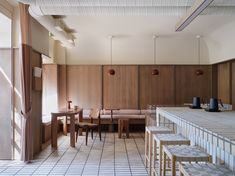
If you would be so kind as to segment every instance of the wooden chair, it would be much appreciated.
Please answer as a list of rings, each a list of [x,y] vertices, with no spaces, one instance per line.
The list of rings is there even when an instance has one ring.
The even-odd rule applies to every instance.
[[[79,132],[80,127],[81,128],[85,130],[86,134],[86,146],[87,144],[88,138],[88,134],[91,129],[91,136],[93,140],[93,131],[96,127],[98,129],[100,141],[101,139],[101,129],[100,114],[100,110],[98,109],[91,109],[90,116],[89,114],[90,122],[77,122],[75,126],[76,134],[76,143],[77,141],[78,136]],[[98,121],[98,123],[94,123],[94,119],[97,119]]]

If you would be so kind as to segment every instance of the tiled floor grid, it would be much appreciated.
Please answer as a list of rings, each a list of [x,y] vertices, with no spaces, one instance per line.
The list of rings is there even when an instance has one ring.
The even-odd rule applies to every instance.
[[[43,150],[35,160],[28,165],[18,161],[0,161],[0,175],[48,175],[56,175],[99,176],[146,176],[148,175],[144,165],[144,133],[131,133],[129,139],[124,139],[126,138],[119,139],[117,133],[102,133],[102,141],[100,141],[98,136],[94,136],[94,140],[90,139],[88,141],[88,146],[85,145],[85,136],[79,136],[79,138],[75,148],[71,148],[69,145],[69,137],[63,136],[59,138],[59,145],[58,150],[52,151],[50,146]]]

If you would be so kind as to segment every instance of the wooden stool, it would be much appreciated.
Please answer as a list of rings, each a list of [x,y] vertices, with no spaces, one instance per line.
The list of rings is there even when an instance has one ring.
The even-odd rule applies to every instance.
[[[129,119],[127,118],[121,118],[119,119],[118,120],[118,137],[121,138],[122,137],[122,133],[125,128],[125,130],[127,139],[128,137],[129,139]]]
[[[180,175],[189,176],[200,176],[204,175],[209,176],[228,176],[234,176],[235,174],[234,172],[228,169],[221,165],[213,164],[209,163],[203,164],[202,163],[198,164],[199,163],[190,164],[186,163],[188,164],[180,164],[179,167]]]
[[[150,169],[148,169],[149,174],[151,174],[152,170],[152,148],[153,134],[165,134],[174,133],[171,129],[163,126],[146,126],[145,131],[145,167]]]
[[[211,162],[211,156],[199,148],[195,146],[181,145],[182,146],[178,145],[173,146],[171,145],[164,145],[163,148],[163,175],[165,176],[166,174],[166,155],[170,159],[172,163],[171,166],[171,174],[172,176],[176,176],[176,162]]]
[[[152,175],[162,175],[162,166],[163,158],[162,160],[163,152],[163,145],[190,145],[190,140],[187,139],[181,135],[177,134],[155,134],[157,135],[153,135],[153,158],[152,162],[153,167],[153,171]],[[157,155],[159,156],[158,162],[159,166],[158,164],[159,167],[156,166],[157,162],[156,164],[157,159]],[[159,151],[157,154],[157,148]]]

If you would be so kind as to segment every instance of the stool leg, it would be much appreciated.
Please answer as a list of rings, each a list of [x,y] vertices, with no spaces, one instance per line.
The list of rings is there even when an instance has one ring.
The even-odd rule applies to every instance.
[[[145,166],[147,169],[147,163],[148,149],[148,134],[146,130],[145,133]]]
[[[163,150],[163,176],[167,175],[166,174],[166,154]]]
[[[118,119],[118,137],[121,138],[121,121],[122,120]]]
[[[152,133],[150,130],[149,137],[149,150],[148,148],[149,154],[149,168],[151,174],[152,172],[152,149],[151,151],[152,147]]]
[[[176,158],[173,154],[172,159],[172,169],[171,167],[172,171],[172,176],[176,176]]]
[[[161,142],[159,142],[159,175],[162,176],[162,147],[163,149]]]
[[[152,171],[152,175],[156,175],[156,170],[155,172],[156,167],[155,169],[156,162],[156,158],[157,160],[156,155],[156,149],[157,145],[156,147],[156,142],[154,139],[153,143],[153,147],[152,152],[153,157],[152,161],[150,159],[150,162],[152,162],[152,168],[153,168]]]

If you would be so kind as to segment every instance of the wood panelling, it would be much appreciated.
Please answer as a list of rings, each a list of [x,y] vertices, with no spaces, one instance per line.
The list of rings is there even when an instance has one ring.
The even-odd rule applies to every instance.
[[[42,137],[42,93],[43,92],[39,91],[32,90],[32,117],[31,115],[32,121],[33,132],[33,146],[34,154],[36,154],[40,152],[41,151]],[[35,67],[42,67],[41,54],[37,52],[33,51],[32,54],[32,68]]]
[[[218,98],[222,100],[223,103],[227,103],[227,104],[231,103],[231,78],[230,76],[231,66],[230,62],[225,62],[227,63],[222,63],[218,64]]]
[[[112,66],[116,73],[114,74],[116,75],[109,75],[107,70],[111,67],[109,66],[104,66],[103,69],[103,102],[104,108],[128,108],[132,109],[138,108],[138,66]]]
[[[235,61],[233,61],[232,64],[232,92],[231,90],[232,96],[232,102],[233,110],[235,110]]]
[[[65,65],[58,65],[58,101],[59,99],[58,104],[59,109],[62,109],[66,107],[67,97],[67,66]]]
[[[212,95],[211,86],[212,71],[211,66],[175,66],[176,80],[176,105],[181,105],[185,103],[191,103],[194,96],[198,96],[208,100],[211,96]],[[203,70],[203,75],[196,75],[195,73],[196,69],[200,69]]]
[[[77,105],[83,108],[101,108],[102,98],[102,66],[96,66],[74,65],[72,66],[67,66],[67,94],[68,100],[72,100],[73,104],[73,105]]]
[[[211,66],[212,72],[212,86],[211,84],[212,88],[211,86],[212,93],[212,97],[217,97],[218,93],[218,86],[217,88],[218,82],[218,68],[216,64],[215,64]]]
[[[43,75],[42,73],[43,79],[43,92],[42,96],[43,106],[43,110],[42,108],[43,115],[51,116],[51,112],[56,112],[58,109],[58,66],[55,64],[44,64],[42,68],[43,68]]]
[[[142,109],[147,108],[148,103],[149,104],[160,105],[174,105],[175,103],[175,87],[174,66],[139,66],[139,81],[140,92],[139,96],[140,106]],[[156,68],[159,70],[159,75],[152,75],[152,69],[153,69]]]

